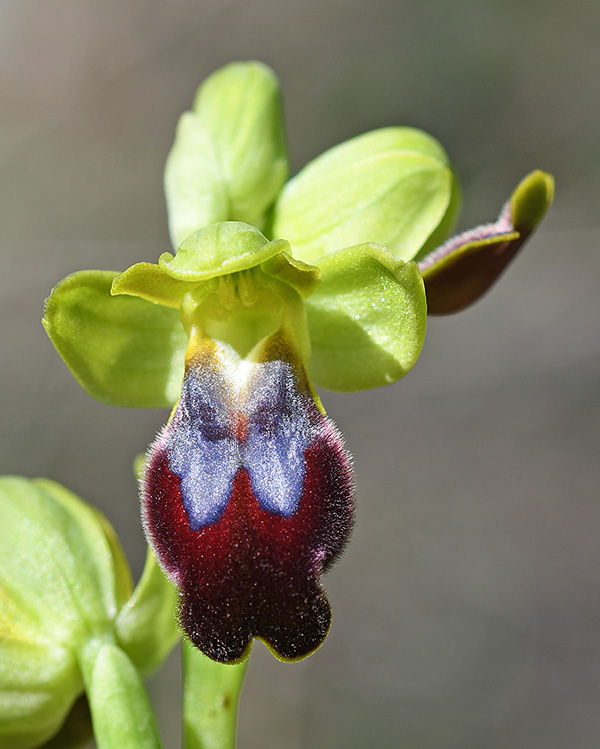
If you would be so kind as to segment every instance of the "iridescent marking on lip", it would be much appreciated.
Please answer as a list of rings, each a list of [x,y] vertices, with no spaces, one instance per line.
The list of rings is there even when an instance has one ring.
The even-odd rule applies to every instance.
[[[247,369],[246,387],[236,388],[225,380],[225,370],[214,361],[210,366],[204,359],[191,359],[187,369],[179,405],[170,424],[166,441],[170,470],[179,477],[183,504],[193,531],[218,521],[225,509],[236,473],[243,468],[248,472],[255,496],[262,509],[288,518],[296,512],[302,492],[305,471],[304,452],[318,435],[321,417],[311,395],[299,391],[299,382],[290,362],[278,360],[251,364]]]
[[[291,517],[297,510],[302,492],[305,474],[304,452],[315,440],[320,430],[320,415],[311,397],[299,391],[299,383],[289,362],[272,361],[259,365],[251,381],[247,401],[247,413],[248,423],[246,440],[242,445],[243,465],[249,473],[253,491],[261,508],[274,514]]]
[[[197,530],[203,526],[218,521],[224,511],[230,496],[234,477],[240,466],[239,446],[234,433],[234,419],[231,407],[231,395],[222,375],[216,367],[204,366],[197,369],[192,362],[187,369],[179,405],[167,431],[166,443],[170,470],[179,478],[183,505],[188,517],[191,529]]]
[[[209,344],[189,359],[181,401],[172,418],[149,451],[143,486],[143,513],[147,536],[164,570],[181,589],[180,622],[191,641],[209,657],[222,662],[237,662],[248,656],[254,636],[263,640],[278,658],[291,661],[307,656],[321,644],[330,627],[331,611],[319,578],[343,550],[350,532],[353,513],[353,484],[350,460],[338,431],[316,404],[305,373],[280,343],[265,346],[260,360],[243,367]]]

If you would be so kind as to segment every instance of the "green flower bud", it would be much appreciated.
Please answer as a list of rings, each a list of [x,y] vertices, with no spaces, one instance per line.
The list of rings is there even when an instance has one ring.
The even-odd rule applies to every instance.
[[[67,491],[50,482],[5,477],[0,480],[0,513],[3,519],[3,535],[0,547],[0,593],[2,600],[0,611],[0,745],[13,748],[35,746],[51,736],[58,730],[83,687],[77,653],[89,640],[110,638],[111,622],[124,601],[119,599],[123,586],[117,583],[117,574],[129,574],[114,555],[102,523],[96,513]]]
[[[118,652],[115,663],[126,663],[121,672],[131,681],[132,659],[137,667],[144,670],[157,664],[156,639],[163,640],[159,655],[163,659],[174,642],[175,625],[173,619],[174,595],[170,584],[157,582],[156,575],[149,570],[129,602],[132,586],[129,568],[114,532],[103,516],[66,489],[48,480],[0,477],[0,515],[3,519],[0,558],[0,743],[4,749],[22,749],[39,746],[58,732],[77,699],[85,689],[89,694],[95,724],[103,709],[94,696],[99,688],[94,675],[98,653],[107,647]],[[132,696],[132,705],[144,708],[144,693]],[[170,619],[164,615],[165,607],[169,608]],[[160,586],[166,594],[158,595]]]

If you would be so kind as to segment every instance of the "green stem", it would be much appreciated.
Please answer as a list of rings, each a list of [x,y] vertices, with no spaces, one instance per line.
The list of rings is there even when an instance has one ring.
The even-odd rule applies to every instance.
[[[202,654],[188,642],[184,642],[182,648],[184,679],[183,704],[184,738],[184,749],[235,749],[236,743],[237,713],[240,694],[247,666],[247,661],[236,665],[227,665],[214,662]]]
[[[128,656],[118,647],[111,643],[91,643],[80,654],[80,662],[91,713],[95,739],[98,749],[163,749],[155,719],[142,679]]]

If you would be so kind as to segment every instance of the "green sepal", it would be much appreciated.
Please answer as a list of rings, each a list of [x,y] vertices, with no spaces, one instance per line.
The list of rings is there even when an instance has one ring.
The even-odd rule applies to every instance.
[[[194,112],[186,112],[181,116],[177,126],[175,141],[166,161],[164,179],[164,184],[171,241],[175,249],[190,234],[204,226],[229,219],[230,214],[226,183],[212,137],[208,128]]]
[[[173,279],[189,282],[199,282],[220,276],[249,269],[260,264],[280,252],[289,250],[289,242],[280,239],[270,242],[258,229],[245,223],[233,221],[227,221],[208,226],[192,234],[180,246],[175,256],[167,252],[162,254],[159,259],[159,267]]]
[[[235,749],[238,702],[248,663],[248,659],[241,663],[233,665],[214,662],[205,656],[189,643],[185,641],[182,648],[183,669],[184,673],[183,700],[184,749]]]
[[[188,235],[209,224],[227,220],[243,221],[262,228],[269,210],[288,175],[288,161],[283,130],[279,86],[277,78],[271,69],[259,62],[240,62],[227,65],[210,75],[197,92],[192,112],[185,113],[180,120],[174,145],[168,157],[165,172],[165,184],[170,230],[173,246],[177,248]]]
[[[46,302],[43,323],[52,342],[77,380],[88,393],[99,400],[113,405],[133,407],[170,407],[177,401],[183,376],[187,337],[181,324],[177,310],[157,305],[142,299],[129,296],[111,296],[110,290],[113,280],[118,274],[110,271],[81,271],[68,276],[55,287]]]
[[[87,649],[79,655],[92,717],[95,741],[98,749],[161,749],[162,747],[155,718],[147,694],[140,676],[131,661],[122,650],[110,642],[104,643],[91,643]]]
[[[291,286],[304,298],[309,297],[319,287],[321,280],[321,270],[316,266],[310,265],[300,260],[294,258],[286,252],[281,252],[260,265],[261,269],[264,273],[284,282]]]
[[[321,262],[322,284],[305,303],[312,350],[308,371],[316,385],[333,390],[354,391],[386,385],[403,377],[416,362],[425,338],[427,308],[422,278],[415,263],[406,263],[393,257],[385,248],[372,243],[344,249],[330,255]]]
[[[517,187],[495,223],[482,225],[452,238],[422,259],[418,264],[425,282],[429,314],[448,314],[460,311],[476,301],[491,287],[520,249],[531,233],[539,223],[552,203],[554,188],[553,178],[548,174],[538,170],[525,177]]]
[[[273,231],[276,236],[284,236],[290,241],[295,256],[307,262],[320,264],[320,258],[342,247],[367,242],[374,242],[384,245],[399,259],[411,260],[457,204],[452,200],[456,184],[445,154],[438,142],[421,131],[410,128],[387,128],[362,135],[335,147],[315,159],[285,186],[275,208]]]
[[[197,92],[193,108],[210,132],[215,144],[226,181],[231,219],[262,227],[265,215],[288,177],[289,169],[283,126],[279,82],[274,72],[265,63],[250,61],[231,63],[219,69],[206,79]]]
[[[178,280],[167,274],[159,265],[146,262],[140,262],[132,266],[114,278],[111,288],[111,295],[128,295],[138,297],[158,304],[179,309],[183,296],[197,285],[197,283]]]
[[[158,667],[169,654],[180,638],[180,631],[176,622],[177,592],[175,587],[164,575],[157,563],[151,550],[148,549],[143,573],[130,599],[118,614],[115,624],[118,643],[131,659],[135,666],[143,673],[148,673]]]
[[[57,732],[83,687],[76,653],[84,649],[91,640],[110,636],[120,600],[126,592],[129,570],[123,570],[124,556],[112,529],[98,511],[58,484],[44,479],[34,480],[8,476],[0,478],[0,513],[3,531],[0,547],[0,746],[10,749],[39,745]]]

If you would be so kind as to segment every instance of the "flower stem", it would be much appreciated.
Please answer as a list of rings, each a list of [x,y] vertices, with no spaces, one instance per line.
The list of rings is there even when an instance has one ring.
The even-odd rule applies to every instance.
[[[184,742],[185,749],[235,749],[236,743],[237,713],[240,694],[247,666],[247,661],[236,665],[226,665],[214,662],[202,654],[188,642],[183,642],[182,649],[184,680],[183,702]]]

